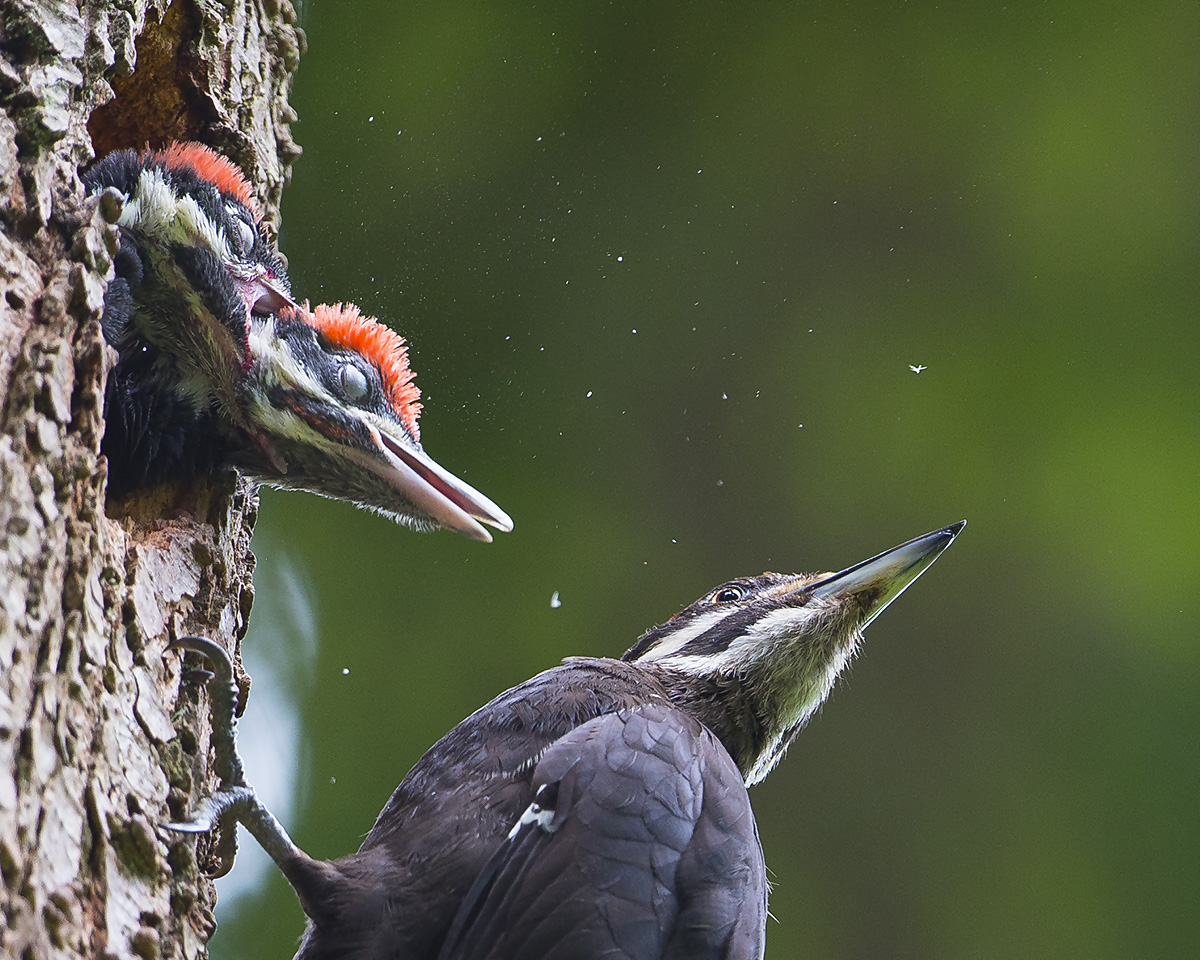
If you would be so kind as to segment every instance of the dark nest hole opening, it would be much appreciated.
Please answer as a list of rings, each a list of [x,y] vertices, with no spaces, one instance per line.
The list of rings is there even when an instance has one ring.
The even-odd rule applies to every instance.
[[[107,77],[114,96],[93,110],[88,120],[88,131],[97,160],[116,150],[131,148],[138,150],[159,149],[179,140],[206,143],[224,154],[236,156],[245,149],[245,137],[222,122],[206,92],[219,73],[201,57],[202,16],[194,0],[173,0],[159,21],[151,12],[135,42],[136,58],[132,72]],[[226,497],[234,493],[234,476],[224,473],[219,476],[199,478],[194,483],[168,482],[117,493],[105,490],[105,512],[111,518],[153,519],[184,513],[202,517],[210,511],[214,497]]]
[[[136,61],[132,74],[109,78],[114,98],[95,109],[87,122],[95,156],[101,157],[114,150],[125,148],[145,149],[162,147],[173,141],[192,140],[207,143],[224,152],[233,145],[228,136],[221,137],[216,115],[202,94],[204,80],[209,72],[198,53],[201,25],[199,12],[191,0],[175,0],[166,10],[160,23],[149,17],[136,43]]]

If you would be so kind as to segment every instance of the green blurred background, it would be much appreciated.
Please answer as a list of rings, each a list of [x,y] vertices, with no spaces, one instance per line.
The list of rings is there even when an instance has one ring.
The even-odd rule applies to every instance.
[[[304,151],[285,197],[283,240],[297,293],[317,301],[353,300],[407,334],[427,407],[421,422],[426,449],[509,511],[517,528],[488,547],[449,534],[417,535],[348,506],[303,495],[264,493],[256,541],[258,595],[246,648],[256,687],[242,732],[252,774],[303,847],[321,858],[353,852],[403,773],[440,734],[496,693],[571,654],[619,655],[641,632],[731,575],[839,568],[962,516],[971,524],[940,564],[871,628],[863,655],[779,769],[752,793],[774,886],[768,958],[1183,957],[1200,938],[1200,601],[1200,333],[1196,324],[1200,161],[1200,4],[1181,3],[517,4],[308,0],[299,10],[310,41],[292,96]],[[247,840],[236,873],[224,883],[214,958],[287,958],[303,927],[291,890]]]

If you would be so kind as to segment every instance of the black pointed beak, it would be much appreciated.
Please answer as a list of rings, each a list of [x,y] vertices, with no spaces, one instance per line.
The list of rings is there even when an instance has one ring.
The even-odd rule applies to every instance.
[[[811,598],[856,599],[862,604],[864,628],[936,561],[966,525],[966,519],[954,524],[912,539],[872,558],[825,577],[803,588],[804,595]]]

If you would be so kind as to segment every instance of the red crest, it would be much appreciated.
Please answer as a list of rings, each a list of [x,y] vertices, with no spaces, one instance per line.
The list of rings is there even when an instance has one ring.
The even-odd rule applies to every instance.
[[[401,422],[414,438],[419,440],[418,418],[421,409],[419,389],[413,381],[415,376],[408,363],[406,341],[403,337],[373,317],[364,316],[355,304],[318,305],[310,310],[302,309],[297,315],[319,329],[330,342],[336,346],[356,352],[370,360],[379,370],[386,395]]]
[[[208,146],[193,142],[176,142],[154,154],[153,159],[168,169],[183,170],[192,169],[203,179],[213,184],[220,190],[234,197],[252,211],[257,220],[261,215],[250,185],[240,168],[227,158],[217,153]]]

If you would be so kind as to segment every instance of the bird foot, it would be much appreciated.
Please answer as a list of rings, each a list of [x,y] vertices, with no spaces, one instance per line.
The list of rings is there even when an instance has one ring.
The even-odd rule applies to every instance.
[[[163,824],[167,829],[182,833],[203,833],[208,832],[229,819],[238,821],[259,802],[252,788],[248,787],[235,787],[228,789],[222,789],[201,801],[197,806],[189,820]]]
[[[167,650],[184,650],[199,653],[209,661],[213,670],[197,670],[189,672],[188,679],[206,684],[210,695],[212,731],[211,740],[214,755],[214,768],[220,780],[222,789],[245,786],[244,767],[237,750],[236,735],[236,714],[240,690],[236,683],[232,659],[223,646],[207,638],[187,635],[173,641],[168,645]]]
[[[224,647],[208,638],[189,636],[177,639],[168,645],[168,649],[196,652],[208,659],[212,669],[194,669],[183,672],[183,680],[206,685],[209,691],[212,730],[210,740],[213,751],[213,768],[220,781],[220,787],[213,795],[202,799],[188,820],[162,824],[167,829],[178,833],[201,834],[220,827],[208,876],[215,878],[224,877],[232,868],[237,851],[236,824],[258,801],[253,789],[245,784],[243,767],[236,745],[236,712],[239,691],[235,681],[233,662]]]
[[[193,670],[186,674],[188,679],[207,684],[210,694],[213,760],[213,767],[220,781],[218,790],[198,804],[192,817],[185,821],[163,824],[168,830],[197,835],[220,827],[220,837],[216,844],[214,877],[224,876],[232,867],[236,849],[236,823],[242,823],[272,858],[279,864],[306,856],[294,844],[282,826],[259,799],[253,787],[246,783],[243,764],[237,749],[236,736],[236,712],[239,692],[230,655],[222,646],[207,638],[190,636],[176,639],[167,648],[201,653],[209,662],[213,670]]]

